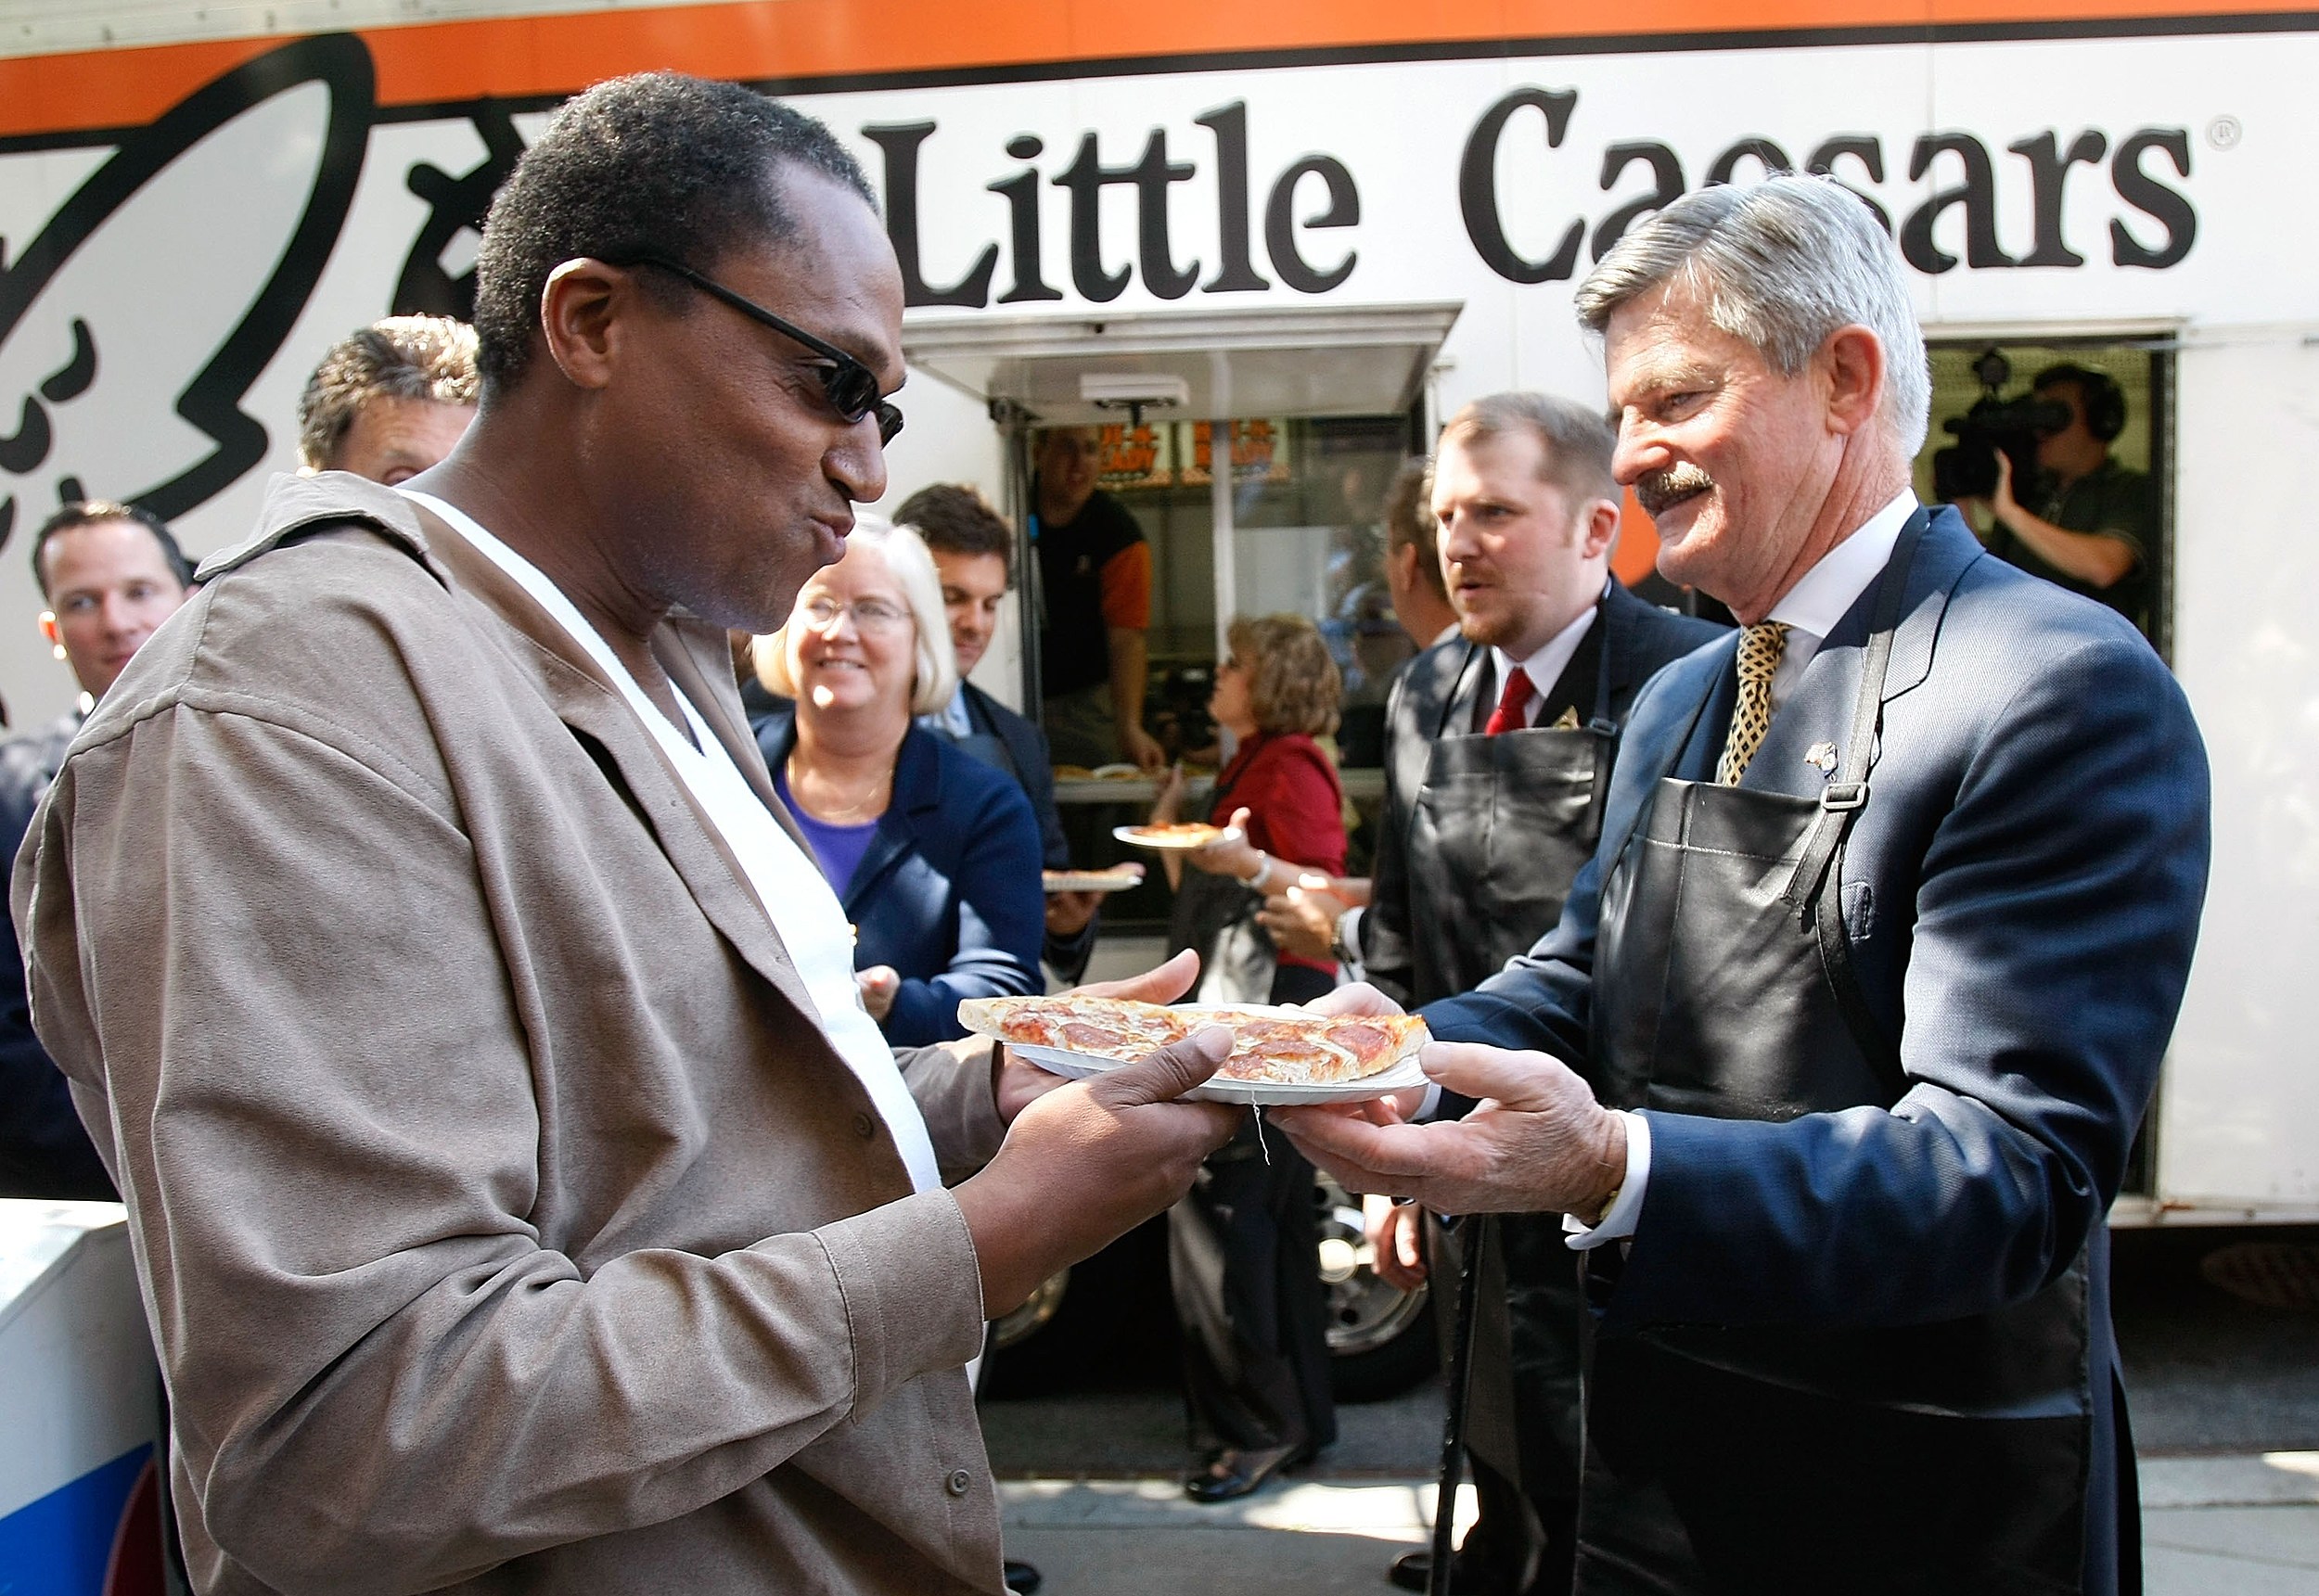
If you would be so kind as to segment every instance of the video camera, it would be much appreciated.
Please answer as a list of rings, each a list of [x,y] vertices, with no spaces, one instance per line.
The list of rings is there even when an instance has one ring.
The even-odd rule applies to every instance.
[[[1992,494],[1998,479],[1997,454],[2001,450],[2010,461],[2015,482],[2025,487],[2037,474],[2036,448],[2040,438],[2067,428],[2073,415],[2068,403],[2024,395],[2007,401],[1999,395],[2011,372],[2009,361],[1992,346],[1971,367],[1982,389],[1981,396],[1964,415],[1945,419],[1942,428],[1957,439],[1955,445],[1937,451],[1932,457],[1933,495],[1944,503]]]

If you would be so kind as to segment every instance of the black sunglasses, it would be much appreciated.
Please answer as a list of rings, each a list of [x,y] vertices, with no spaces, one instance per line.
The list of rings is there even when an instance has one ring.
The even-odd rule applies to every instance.
[[[609,263],[625,267],[648,266],[669,273],[747,316],[779,332],[832,364],[816,368],[826,401],[849,426],[871,415],[876,417],[882,444],[890,443],[903,428],[903,417],[899,408],[880,397],[877,377],[863,363],[843,350],[814,335],[684,264],[660,257],[646,255]]]

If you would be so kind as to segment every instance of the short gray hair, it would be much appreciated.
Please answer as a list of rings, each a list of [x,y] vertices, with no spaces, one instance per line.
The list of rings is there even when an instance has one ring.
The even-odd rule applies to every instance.
[[[915,634],[915,664],[910,710],[915,715],[929,714],[947,707],[955,693],[959,679],[937,570],[924,540],[909,527],[895,528],[879,517],[857,512],[857,524],[847,539],[848,554],[865,548],[878,553],[884,559],[912,617]],[[760,683],[774,694],[795,699],[798,696],[788,656],[788,626],[755,640],[751,650]]]
[[[1678,285],[1698,298],[1713,326],[1749,343],[1784,376],[1800,373],[1830,335],[1844,326],[1861,324],[1876,333],[1886,357],[1885,420],[1905,453],[1913,455],[1927,437],[1930,399],[1929,364],[1898,250],[1863,199],[1826,176],[1782,172],[1749,185],[1719,185],[1685,194],[1625,236],[1580,285],[1574,299],[1581,324],[1599,336],[1620,306],[1663,284]]]

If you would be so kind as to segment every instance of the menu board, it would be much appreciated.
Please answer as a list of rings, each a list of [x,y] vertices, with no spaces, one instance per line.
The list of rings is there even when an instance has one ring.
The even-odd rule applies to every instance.
[[[1104,424],[1100,428],[1102,454],[1099,486],[1111,492],[1130,492],[1207,486],[1211,481],[1212,424],[1207,421]],[[1287,481],[1291,476],[1288,428],[1283,421],[1261,417],[1228,421],[1231,470],[1236,481]]]

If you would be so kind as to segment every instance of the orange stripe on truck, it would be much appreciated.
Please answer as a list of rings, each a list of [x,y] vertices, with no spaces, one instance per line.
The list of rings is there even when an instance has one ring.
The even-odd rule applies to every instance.
[[[613,74],[663,68],[736,80],[798,80],[1191,57],[1564,38],[1864,29],[2299,15],[2312,0],[1634,0],[1611,13],[1540,0],[1438,0],[1421,20],[1406,0],[1267,0],[1267,4],[1153,11],[1108,0],[750,0],[746,3],[426,23],[361,31],[377,62],[379,104],[391,108],[492,97],[560,96]],[[188,43],[0,59],[0,137],[102,130],[147,123],[209,81],[282,42],[279,37]]]

